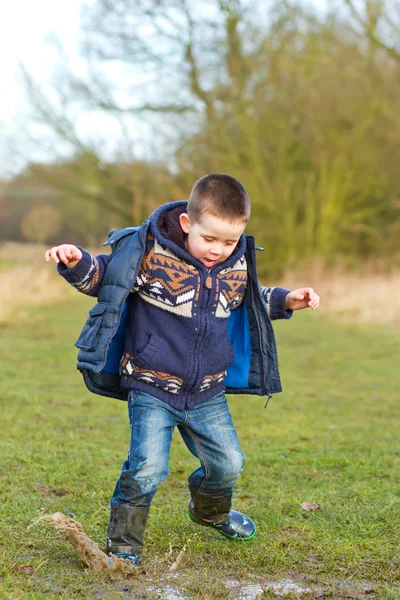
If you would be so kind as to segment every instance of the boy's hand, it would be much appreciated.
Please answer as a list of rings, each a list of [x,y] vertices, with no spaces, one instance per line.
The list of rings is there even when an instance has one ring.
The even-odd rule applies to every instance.
[[[294,310],[303,309],[309,307],[314,310],[319,307],[320,298],[318,294],[311,288],[302,288],[295,290],[288,293],[285,299],[285,309]]]
[[[65,244],[58,246],[54,247],[46,251],[45,256],[46,261],[50,262],[51,258],[57,265],[61,261],[69,268],[75,267],[78,262],[82,259],[82,252],[76,246],[69,244]]]

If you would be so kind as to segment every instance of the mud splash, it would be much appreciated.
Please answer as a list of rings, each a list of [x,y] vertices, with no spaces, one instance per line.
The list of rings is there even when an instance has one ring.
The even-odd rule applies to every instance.
[[[138,568],[132,565],[128,560],[122,559],[105,554],[93,540],[84,532],[83,527],[78,521],[59,512],[48,515],[44,515],[38,519],[28,527],[28,530],[39,523],[45,521],[50,522],[54,527],[58,534],[57,539],[69,541],[79,554],[81,561],[85,567],[92,571],[98,572],[106,570],[116,574],[122,574],[126,576],[137,576],[138,572]]]

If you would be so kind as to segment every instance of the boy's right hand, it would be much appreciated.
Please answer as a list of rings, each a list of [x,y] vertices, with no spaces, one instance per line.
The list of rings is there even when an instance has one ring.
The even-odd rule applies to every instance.
[[[64,244],[59,246],[54,247],[46,251],[45,256],[46,261],[50,262],[51,258],[57,265],[61,261],[70,269],[76,266],[76,265],[82,258],[82,253],[80,249],[73,245],[69,244]]]

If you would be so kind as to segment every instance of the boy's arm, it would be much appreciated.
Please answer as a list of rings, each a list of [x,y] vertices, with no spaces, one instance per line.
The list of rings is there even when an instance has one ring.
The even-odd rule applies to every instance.
[[[82,254],[82,258],[77,263],[74,267],[70,268],[61,261],[57,263],[57,269],[59,274],[69,283],[79,291],[87,295],[97,297],[99,288],[102,282],[106,268],[112,257],[112,254],[106,255],[101,254],[95,257],[82,248],[78,247]]]
[[[282,319],[290,319],[293,313],[293,310],[287,309],[285,307],[286,296],[289,294],[289,290],[277,287],[268,287],[260,286],[262,295],[266,303],[266,307],[271,320]]]

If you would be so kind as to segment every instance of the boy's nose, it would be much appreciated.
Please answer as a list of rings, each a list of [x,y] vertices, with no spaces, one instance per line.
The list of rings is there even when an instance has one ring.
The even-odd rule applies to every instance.
[[[213,247],[211,250],[211,254],[215,256],[221,256],[223,252],[222,247]]]

